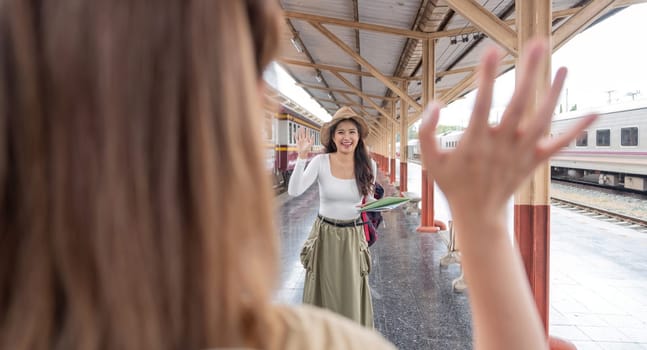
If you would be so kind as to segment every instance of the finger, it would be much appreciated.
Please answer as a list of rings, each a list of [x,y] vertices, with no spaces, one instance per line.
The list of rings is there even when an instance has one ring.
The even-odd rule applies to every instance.
[[[494,82],[499,59],[499,54],[497,49],[493,47],[486,51],[481,60],[479,68],[479,81],[478,92],[469,124],[468,129],[476,131],[482,130],[486,130],[488,123],[489,112],[491,106]]]
[[[419,131],[420,144],[424,162],[427,163],[438,156],[438,150],[435,132],[439,117],[441,105],[434,101],[423,111],[422,122]],[[431,164],[425,164],[428,170]]]
[[[544,134],[545,130],[549,128],[555,108],[561,93],[567,73],[566,68],[562,67],[556,73],[554,81],[537,114],[535,119],[529,126],[529,140],[536,140]]]
[[[528,44],[527,50],[523,56],[519,74],[515,90],[508,106],[504,112],[500,126],[500,129],[510,132],[516,131],[519,123],[528,105],[528,101],[531,100],[531,93],[537,79],[541,61],[546,55],[547,46],[544,40],[534,40]]]
[[[569,144],[573,140],[585,129],[588,127],[597,119],[598,115],[592,114],[585,117],[565,133],[549,141],[544,145],[538,146],[537,156],[540,161],[547,159]]]

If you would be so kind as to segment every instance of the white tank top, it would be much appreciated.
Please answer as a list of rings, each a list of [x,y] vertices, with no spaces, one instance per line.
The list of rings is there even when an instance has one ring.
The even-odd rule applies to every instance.
[[[359,214],[357,206],[361,204],[362,198],[357,187],[356,179],[340,179],[333,176],[331,171],[329,154],[322,154],[314,157],[307,167],[305,166],[306,160],[298,159],[288,185],[288,193],[291,197],[300,195],[304,192],[317,180],[319,187],[320,206],[319,212],[322,216],[334,219],[343,220],[349,220],[358,218]],[[374,178],[376,177],[376,163],[371,159],[371,166]],[[368,201],[372,201],[373,196],[369,194]]]

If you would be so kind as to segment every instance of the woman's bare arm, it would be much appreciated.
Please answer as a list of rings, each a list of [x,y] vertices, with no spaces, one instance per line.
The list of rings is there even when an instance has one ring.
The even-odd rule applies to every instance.
[[[488,119],[499,56],[495,49],[488,50],[481,60],[479,89],[469,125],[456,149],[450,153],[438,150],[435,138],[435,129],[439,115],[440,106],[434,103],[427,108],[420,131],[423,163],[448,199],[455,224],[465,277],[470,289],[470,299],[474,322],[475,349],[547,349],[547,340],[532,296],[518,251],[512,244],[506,231],[506,203],[518,187],[537,166],[563,147],[594,120],[594,116],[590,116],[559,137],[551,140],[545,136],[566,75],[566,69],[558,70],[553,85],[547,87],[542,101],[536,107],[530,104],[541,65],[547,54],[546,40],[534,40],[525,51],[516,88],[499,125],[489,126]]]

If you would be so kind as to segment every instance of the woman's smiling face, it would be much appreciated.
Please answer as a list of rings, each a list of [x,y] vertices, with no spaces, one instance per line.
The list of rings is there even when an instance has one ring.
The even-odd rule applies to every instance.
[[[360,139],[358,127],[353,121],[349,120],[345,120],[338,123],[333,134],[333,142],[334,142],[338,152],[343,153],[353,153]]]

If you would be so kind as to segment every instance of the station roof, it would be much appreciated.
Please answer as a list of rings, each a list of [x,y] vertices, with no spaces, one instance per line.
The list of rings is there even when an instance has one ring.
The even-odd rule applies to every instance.
[[[399,101],[402,97],[410,103],[408,125],[419,119],[422,73],[423,40],[435,38],[435,97],[449,104],[475,88],[475,68],[484,49],[495,44],[503,48],[506,54],[501,72],[513,69],[517,53],[517,36],[515,26],[515,0],[280,0],[286,19],[279,62],[311,96],[331,114],[343,105],[349,105],[370,119],[372,132],[379,130],[386,120],[396,121],[400,116],[391,114],[390,101]],[[552,42],[554,51],[591,24],[620,9],[645,0],[552,0]]]

